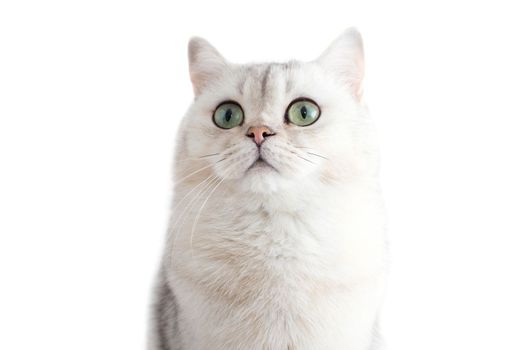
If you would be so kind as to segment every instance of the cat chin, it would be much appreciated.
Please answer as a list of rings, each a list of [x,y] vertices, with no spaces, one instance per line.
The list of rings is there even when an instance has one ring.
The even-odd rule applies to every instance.
[[[257,165],[247,170],[239,183],[239,190],[243,192],[260,193],[268,194],[290,190],[292,188],[296,187],[296,180],[285,176],[272,167],[267,165]]]
[[[243,192],[262,193],[266,194],[281,191],[287,188],[286,181],[278,177],[278,175],[272,174],[263,174],[264,171],[259,171],[256,173],[252,174],[244,179],[241,185],[241,189]]]

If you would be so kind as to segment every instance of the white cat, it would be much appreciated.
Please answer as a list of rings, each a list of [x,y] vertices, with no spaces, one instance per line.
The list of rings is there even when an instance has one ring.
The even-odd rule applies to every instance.
[[[178,137],[175,168],[175,194],[165,253],[157,287],[149,348],[175,350],[369,350],[376,344],[376,325],[384,287],[385,261],[384,212],[378,181],[377,151],[370,120],[361,101],[361,90],[364,66],[361,36],[354,28],[343,33],[316,61],[241,65],[228,62],[205,40],[196,37],[189,42],[189,64],[195,99],[183,120]]]

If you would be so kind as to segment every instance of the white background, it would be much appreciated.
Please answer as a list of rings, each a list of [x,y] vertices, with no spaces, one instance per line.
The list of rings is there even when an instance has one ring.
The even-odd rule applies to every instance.
[[[154,1],[4,1],[0,2],[0,349],[144,349],[150,287],[158,262],[167,221],[170,195],[170,171],[176,128],[193,95],[187,74],[186,45],[190,35],[206,36],[229,59],[237,62],[315,58],[346,26],[358,26],[365,40],[367,71],[365,95],[381,137],[383,185],[388,208],[392,261],[388,295],[384,310],[384,331],[390,350],[525,349],[525,163],[525,88],[525,22],[518,1],[354,2],[215,1],[166,2]]]

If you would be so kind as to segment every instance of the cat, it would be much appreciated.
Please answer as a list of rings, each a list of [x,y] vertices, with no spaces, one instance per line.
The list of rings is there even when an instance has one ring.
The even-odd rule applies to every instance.
[[[378,344],[377,322],[385,284],[386,252],[383,203],[378,180],[378,156],[373,127],[362,99],[364,58],[361,34],[351,27],[332,43],[317,60],[309,62],[292,61],[284,63],[240,64],[230,63],[204,39],[194,38],[188,43],[189,69],[195,97],[180,126],[176,146],[174,198],[164,254],[156,286],[148,348],[155,350],[370,350]]]

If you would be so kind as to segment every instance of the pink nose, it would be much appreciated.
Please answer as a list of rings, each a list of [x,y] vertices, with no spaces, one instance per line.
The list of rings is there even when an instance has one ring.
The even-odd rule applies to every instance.
[[[259,146],[265,141],[265,139],[271,136],[275,135],[275,134],[271,129],[266,126],[253,126],[248,129],[246,136],[253,138],[254,142]]]

